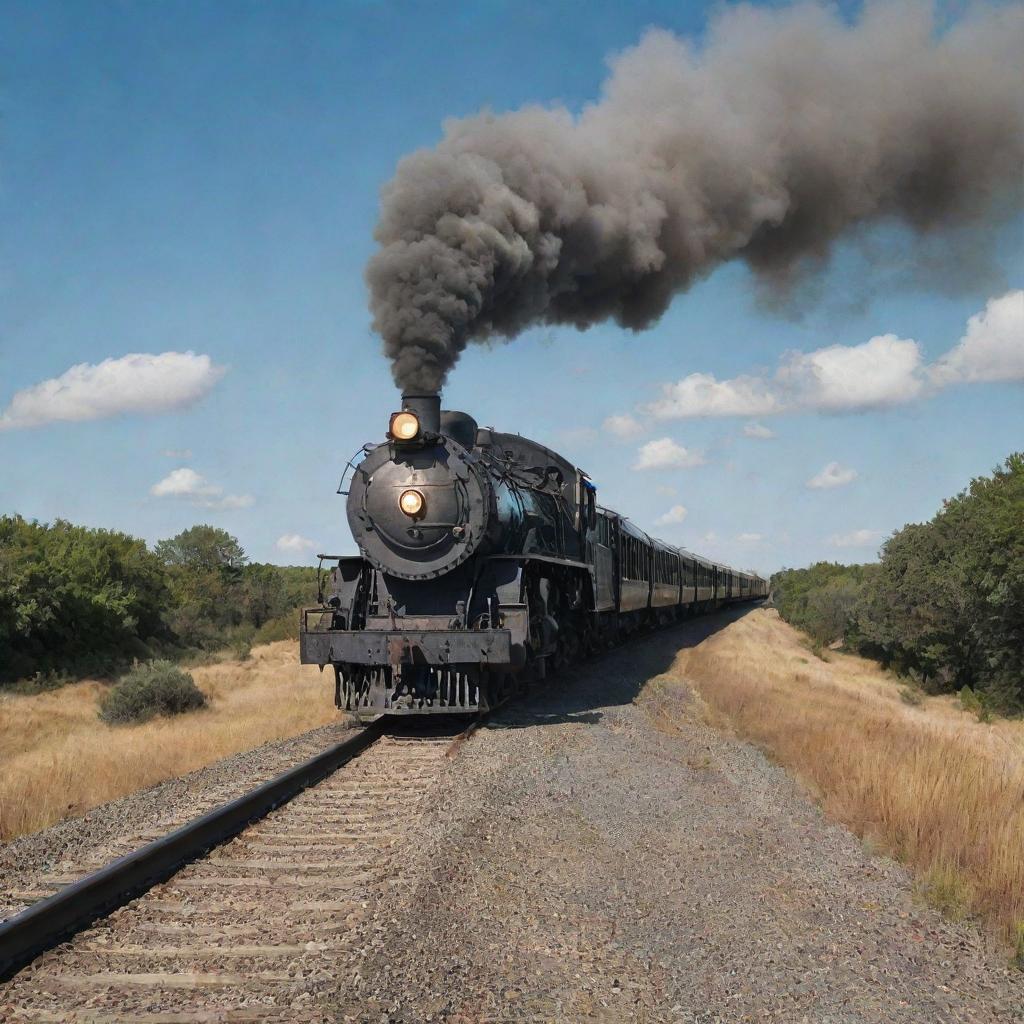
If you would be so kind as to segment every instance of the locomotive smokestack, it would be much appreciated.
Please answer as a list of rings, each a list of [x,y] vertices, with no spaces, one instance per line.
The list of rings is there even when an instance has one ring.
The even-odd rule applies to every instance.
[[[440,433],[441,403],[441,397],[439,391],[425,392],[403,392],[402,397],[402,409],[416,415],[424,432],[433,433]]]

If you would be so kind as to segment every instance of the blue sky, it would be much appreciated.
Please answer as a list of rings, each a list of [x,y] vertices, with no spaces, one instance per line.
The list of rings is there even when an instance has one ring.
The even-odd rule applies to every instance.
[[[259,560],[308,562],[312,551],[353,551],[336,483],[348,458],[364,441],[381,439],[397,396],[369,323],[362,272],[372,247],[378,190],[402,154],[437,141],[445,117],[558,100],[575,109],[598,95],[609,55],[634,43],[650,24],[697,36],[706,24],[704,6],[650,3],[478,4],[0,3],[0,389],[0,412],[20,393],[84,364],[140,353],[190,352],[210,357],[199,399],[185,406],[159,396],[159,377],[177,368],[155,363],[156,390],[119,415],[0,428],[0,511],[123,529],[153,542],[200,521],[225,527]],[[568,328],[534,329],[510,344],[469,350],[451,377],[444,404],[554,446],[593,475],[603,502],[674,543],[765,572],[822,558],[868,560],[889,531],[932,515],[943,499],[1023,445],[1022,384],[1008,371],[974,383],[965,372],[930,387],[928,367],[954,348],[988,302],[1024,286],[1022,223],[1017,217],[996,232],[993,273],[972,288],[924,290],[901,283],[915,249],[890,228],[869,237],[892,261],[868,258],[857,244],[841,248],[799,318],[759,308],[746,270],[729,265],[677,299],[660,324],[638,336],[610,324],[580,334]],[[657,418],[646,409],[668,384],[706,373],[719,382],[750,377],[771,394],[785,354],[860,344],[889,334],[919,343],[918,391],[865,409],[786,394],[783,414]],[[688,451],[678,467],[636,470],[641,446],[666,439]],[[629,414],[642,430],[623,438],[611,433],[604,420]],[[773,432],[771,439],[745,436],[752,421]],[[833,462],[824,479],[836,486],[808,487]]]

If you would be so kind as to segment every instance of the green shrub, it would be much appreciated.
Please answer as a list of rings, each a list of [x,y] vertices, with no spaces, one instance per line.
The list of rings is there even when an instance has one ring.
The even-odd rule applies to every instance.
[[[956,868],[939,865],[927,871],[918,883],[918,888],[926,901],[954,922],[968,918],[974,895],[970,880]]]
[[[137,666],[121,678],[101,701],[100,718],[109,724],[117,724],[146,721],[157,715],[174,715],[204,707],[207,702],[205,695],[196,685],[191,675],[168,661],[155,661]]]
[[[60,688],[73,682],[74,678],[71,675],[54,670],[45,671],[37,671],[30,677],[21,679],[17,682],[9,684],[4,687],[8,692],[24,695],[35,695]]]
[[[959,698],[961,705],[964,710],[974,714],[979,722],[989,722],[992,718],[991,708],[985,694],[981,692],[973,691],[970,687],[964,686],[959,693]]]
[[[285,640],[298,640],[299,613],[297,609],[267,621],[257,629],[254,638],[254,644],[262,644]]]
[[[231,637],[228,647],[234,657],[240,661],[245,661],[249,659],[253,643],[253,635],[251,631],[240,630]]]
[[[901,700],[908,705],[916,707],[922,705],[924,701],[924,695],[919,689],[906,686],[902,686],[899,691]]]
[[[1024,920],[1017,923],[1015,930],[1015,936],[1016,946],[1013,961],[1014,966],[1024,970]]]

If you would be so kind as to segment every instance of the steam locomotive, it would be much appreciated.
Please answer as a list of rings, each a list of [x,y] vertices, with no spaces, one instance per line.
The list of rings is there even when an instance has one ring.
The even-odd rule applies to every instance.
[[[494,707],[525,684],[645,629],[728,604],[766,597],[767,582],[650,537],[623,516],[598,505],[596,488],[587,475],[554,451],[521,436],[480,427],[467,413],[440,410],[440,394],[402,394],[402,410],[392,414],[385,442],[365,445],[346,490],[349,526],[362,554],[353,557],[321,556],[320,606],[303,611],[300,634],[301,662],[334,668],[336,704],[361,720],[387,714],[465,713]]]

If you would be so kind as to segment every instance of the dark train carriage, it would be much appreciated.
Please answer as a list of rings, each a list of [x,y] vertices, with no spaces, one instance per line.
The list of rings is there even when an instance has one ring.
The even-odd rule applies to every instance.
[[[656,609],[676,608],[681,602],[681,584],[680,555],[678,550],[656,539],[652,544],[652,562],[653,566],[651,596],[651,608]]]
[[[617,572],[618,516],[613,512],[598,506],[596,510],[595,525],[588,535],[588,560],[593,567],[595,582],[595,611],[599,613],[612,613],[617,611],[619,583]]]
[[[719,570],[715,564],[698,555],[687,555],[692,562],[692,569],[694,584],[694,601],[697,605],[709,607],[714,603],[718,594],[717,590]]]
[[[653,547],[650,538],[627,519],[621,517],[618,521],[619,531],[619,544],[618,551],[619,599],[618,612],[625,613],[647,610],[650,603]]]

